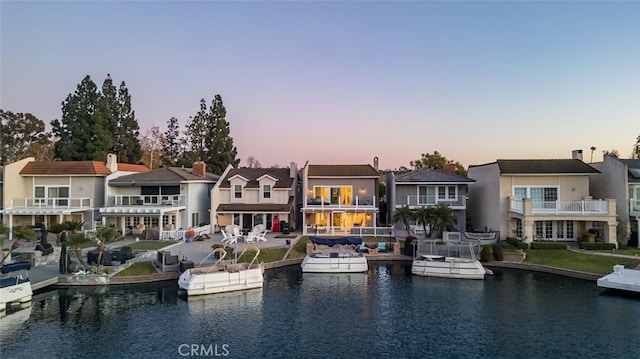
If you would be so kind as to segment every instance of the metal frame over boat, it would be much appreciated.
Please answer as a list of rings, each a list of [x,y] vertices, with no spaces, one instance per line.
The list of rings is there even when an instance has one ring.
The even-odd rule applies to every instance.
[[[460,279],[483,279],[488,272],[476,258],[474,248],[480,249],[479,243],[470,242],[464,243],[448,243],[436,244],[436,242],[431,240],[416,241],[416,255],[412,263],[412,274],[430,277],[436,277]]]
[[[357,237],[344,237],[336,239],[331,239],[316,237],[310,237],[311,243],[332,247],[337,244],[350,246],[346,248],[333,248],[317,250],[310,254],[306,255],[301,265],[303,273],[355,273],[368,271],[368,263],[365,254],[358,252],[354,249],[362,243],[362,239]]]
[[[264,263],[256,264],[260,249],[254,245],[245,246],[238,259],[242,258],[244,254],[250,251],[255,251],[255,255],[250,263],[239,263],[225,264],[224,259],[228,253],[222,248],[215,248],[197,267],[188,269],[180,275],[178,282],[179,287],[187,292],[188,296],[228,292],[242,290],[257,288],[262,288],[264,281]],[[208,257],[217,253],[220,255],[219,258],[213,266],[200,266]]]
[[[0,269],[1,274],[0,279],[0,311],[6,310],[8,304],[13,302],[26,303],[31,302],[33,294],[28,274],[28,271],[31,267],[30,262],[26,261],[19,262],[3,265]]]

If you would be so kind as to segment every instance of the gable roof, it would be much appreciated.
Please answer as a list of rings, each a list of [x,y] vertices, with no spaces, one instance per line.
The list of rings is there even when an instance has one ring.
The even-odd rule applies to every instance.
[[[112,172],[107,168],[105,163],[98,161],[32,161],[27,163],[19,173],[21,175],[83,175],[104,176],[108,175]]]
[[[372,177],[379,178],[380,176],[379,172],[370,165],[358,164],[360,165],[309,165],[308,172],[308,177]]]
[[[497,162],[501,174],[531,174],[535,175],[548,174],[598,174],[600,171],[578,159],[534,159],[502,160],[498,159]]]
[[[205,181],[214,182],[218,180],[219,176],[210,173],[206,173],[206,177],[204,178],[194,174],[193,173],[191,168],[168,167],[165,167],[144,172],[127,175],[116,178],[109,181],[109,185],[116,186],[131,186],[164,185],[176,185],[186,181]]]
[[[425,182],[440,183],[472,183],[476,181],[466,177],[430,169],[421,169],[401,174],[395,177],[395,182],[406,183],[421,183]]]
[[[235,176],[240,176],[248,180],[245,188],[259,188],[259,182],[257,179],[265,175],[278,179],[273,188],[291,188],[293,183],[293,178],[290,177],[290,168],[231,168],[220,184],[220,188],[230,188],[230,184],[229,179]]]

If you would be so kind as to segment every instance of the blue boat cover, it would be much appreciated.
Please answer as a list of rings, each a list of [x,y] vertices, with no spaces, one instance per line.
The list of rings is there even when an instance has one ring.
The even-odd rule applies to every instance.
[[[337,244],[344,245],[359,245],[363,242],[361,237],[341,237],[336,239],[332,239],[312,236],[311,235],[310,239],[312,243],[322,245],[326,245],[330,247]]]
[[[29,270],[31,266],[30,262],[28,261],[21,261],[19,262],[3,265],[1,269],[2,274],[6,274],[10,272],[22,270]]]

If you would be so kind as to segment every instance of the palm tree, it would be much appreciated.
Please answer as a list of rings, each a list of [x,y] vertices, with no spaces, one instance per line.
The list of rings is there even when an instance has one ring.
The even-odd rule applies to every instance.
[[[120,232],[114,227],[108,226],[98,227],[96,232],[96,236],[99,240],[98,249],[99,253],[97,262],[99,264],[103,263],[101,261],[105,247],[105,243],[108,241],[111,241],[117,238]]]
[[[433,207],[428,207],[422,206],[414,210],[414,219],[416,220],[417,224],[421,224],[424,232],[425,238],[427,238],[427,227],[431,228],[431,224],[433,223],[434,211]]]
[[[457,218],[453,210],[446,204],[441,203],[433,208],[433,216],[432,221],[433,227],[440,236],[441,236],[442,232],[448,228],[454,227],[457,223]],[[436,233],[432,232],[432,237]]]
[[[396,210],[392,218],[393,223],[402,222],[404,226],[408,236],[411,235],[411,231],[410,227],[409,222],[414,219],[414,211],[407,206],[404,206],[397,209]]]
[[[87,238],[84,234],[75,234],[71,234],[64,244],[70,247],[73,246],[77,257],[80,264],[84,267],[86,265],[82,256],[82,246],[83,244],[91,242],[91,239]]]
[[[56,234],[56,244],[60,246],[60,241],[62,233],[66,230],[67,230],[67,226],[63,223],[53,223],[55,224],[51,224],[48,230],[50,232]]]
[[[36,235],[34,231],[30,227],[24,226],[16,227],[13,229],[13,233],[16,239],[13,244],[8,253],[4,255],[4,256],[0,262],[1,265],[5,260],[10,257],[11,253],[19,246],[18,240],[22,239],[30,241],[36,239]],[[3,241],[5,235],[1,233],[0,238]],[[0,231],[7,231],[7,233],[9,228],[2,226],[7,229],[1,229]]]
[[[84,222],[76,220],[68,220],[63,223],[67,230],[71,231],[72,234],[75,234],[84,227]]]

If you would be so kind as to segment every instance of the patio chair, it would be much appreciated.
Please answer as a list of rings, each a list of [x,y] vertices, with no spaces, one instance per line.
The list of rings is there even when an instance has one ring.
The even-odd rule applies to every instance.
[[[263,231],[256,234],[255,237],[256,242],[258,241],[262,241],[266,242],[267,241],[266,236],[267,232],[265,231]]]
[[[253,231],[250,231],[245,237],[245,243],[252,243],[257,241],[257,233]]]
[[[227,244],[232,238],[232,236],[228,234],[225,230],[221,230],[221,233],[223,237],[221,241],[223,244]]]

